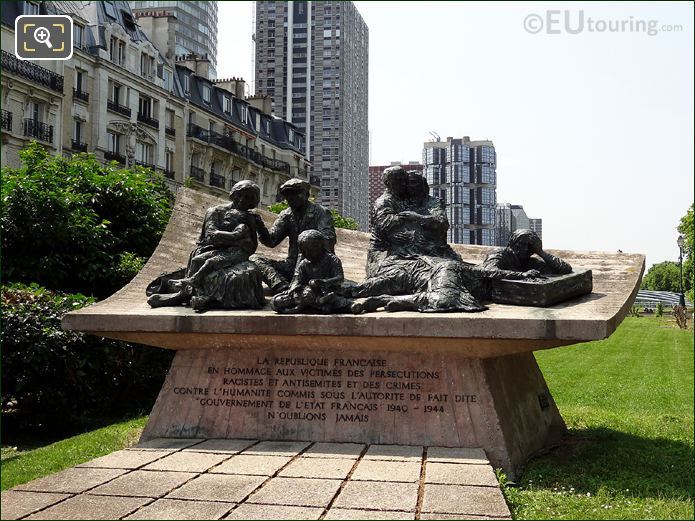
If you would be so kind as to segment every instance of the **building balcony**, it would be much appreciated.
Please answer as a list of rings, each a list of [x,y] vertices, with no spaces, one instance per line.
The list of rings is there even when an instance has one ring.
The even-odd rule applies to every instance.
[[[71,145],[71,149],[75,151],[83,152],[87,152],[88,145],[77,140],[73,139],[72,140]]]
[[[155,165],[145,161],[135,160],[134,162],[135,164],[144,168],[148,168],[153,170],[156,168]]]
[[[64,77],[29,61],[20,60],[13,54],[2,50],[2,67],[3,73],[9,73],[17,75],[62,94],[64,86]]]
[[[210,185],[216,187],[224,189],[225,187],[225,180],[224,176],[211,172],[210,175]]]
[[[153,128],[158,129],[159,127],[159,120],[148,115],[143,114],[139,112],[138,112],[137,116],[137,120]]]
[[[174,136],[176,135],[176,131],[175,128],[166,126],[165,129],[165,134],[170,136]]]
[[[9,111],[3,109],[2,112],[2,130],[8,131],[11,132],[12,130],[13,117],[13,113]]]
[[[197,180],[197,181],[204,182],[205,175],[205,171],[201,168],[193,166],[191,166],[190,175],[190,177]]]
[[[89,102],[89,93],[84,91],[73,88],[73,99],[80,100],[84,102]]]
[[[186,132],[187,137],[191,137],[203,141],[208,142],[208,136],[209,132],[205,129],[195,124],[189,123],[187,127],[187,134]]]
[[[126,161],[126,157],[123,155],[117,152],[111,151],[105,151],[104,154],[104,159],[105,159],[109,161],[116,161],[121,164],[125,165]]]
[[[121,114],[127,117],[131,117],[131,109],[126,106],[120,105],[116,102],[108,99],[107,104],[107,109],[114,112]]]
[[[49,143],[53,144],[53,126],[31,119],[24,119],[24,135],[33,138]]]

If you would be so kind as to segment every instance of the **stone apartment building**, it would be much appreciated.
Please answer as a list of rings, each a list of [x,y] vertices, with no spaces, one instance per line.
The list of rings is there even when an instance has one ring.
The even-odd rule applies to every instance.
[[[86,2],[2,2],[2,165],[19,166],[19,151],[31,140],[36,140],[55,154],[93,153],[100,160],[113,161],[126,166],[138,164],[163,172],[173,188],[187,182],[200,189],[215,192],[228,191],[235,181],[252,179],[262,188],[262,204],[270,204],[278,200],[280,184],[292,177],[308,178],[304,136],[295,126],[272,116],[269,100],[261,98],[245,99],[243,80],[209,80],[209,61],[192,55],[166,60],[167,30],[153,31],[151,39],[136,21],[126,1]],[[71,60],[34,62],[19,60],[14,53],[14,22],[20,14],[68,14],[74,18],[74,51]],[[149,25],[170,23],[172,18],[165,13],[152,13],[153,20]]]

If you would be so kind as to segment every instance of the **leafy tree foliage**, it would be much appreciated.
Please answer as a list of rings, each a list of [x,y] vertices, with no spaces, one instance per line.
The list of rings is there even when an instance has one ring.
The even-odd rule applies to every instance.
[[[665,291],[680,292],[680,270],[678,262],[666,261],[664,262],[652,265],[643,279],[641,287],[643,289],[655,291]]]
[[[340,228],[354,230],[358,230],[359,224],[355,220],[349,217],[344,217],[335,210],[331,210],[335,228]],[[282,201],[269,206],[268,210],[274,213],[279,214],[288,207],[288,203],[286,201]]]
[[[79,426],[90,418],[147,412],[153,404],[164,380],[173,355],[173,351],[131,344],[61,329],[61,318],[65,313],[93,303],[95,299],[79,295],[69,295],[52,292],[36,285],[26,286],[15,284],[2,287],[1,309],[3,318],[1,337],[3,349],[2,378],[2,410],[29,427],[54,427]]]
[[[684,252],[683,271],[684,285],[688,298],[691,302],[695,301],[695,281],[694,266],[693,259],[695,251],[694,207],[692,203],[685,216],[683,216],[677,229],[679,233],[683,235],[685,239]]]
[[[171,213],[173,198],[161,176],[141,167],[122,169],[113,164],[104,166],[91,155],[82,154],[69,158],[50,156],[39,144],[32,142],[20,154],[22,165],[19,169],[3,168],[0,207],[3,258],[2,269],[5,280],[30,283],[36,282],[48,288],[94,295],[101,298],[107,296],[130,280],[157,245]]]

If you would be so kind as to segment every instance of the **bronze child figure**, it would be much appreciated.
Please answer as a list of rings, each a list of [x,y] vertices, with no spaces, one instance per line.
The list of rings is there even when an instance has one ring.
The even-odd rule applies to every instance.
[[[362,304],[341,296],[334,291],[340,287],[344,279],[342,264],[339,258],[327,248],[325,235],[316,230],[305,230],[298,236],[298,246],[301,256],[288,290],[275,295],[271,301],[271,306],[277,313],[349,313],[358,314],[363,311]]]

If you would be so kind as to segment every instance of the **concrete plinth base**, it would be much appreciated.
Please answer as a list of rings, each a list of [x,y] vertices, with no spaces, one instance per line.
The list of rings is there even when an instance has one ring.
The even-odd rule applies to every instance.
[[[201,438],[234,438],[463,447],[483,447],[493,465],[512,475],[533,454],[557,442],[566,428],[531,352],[495,358],[473,359],[450,353],[399,352],[358,349],[353,351],[289,349],[224,349],[179,350],[142,436],[142,441],[162,437]]]

